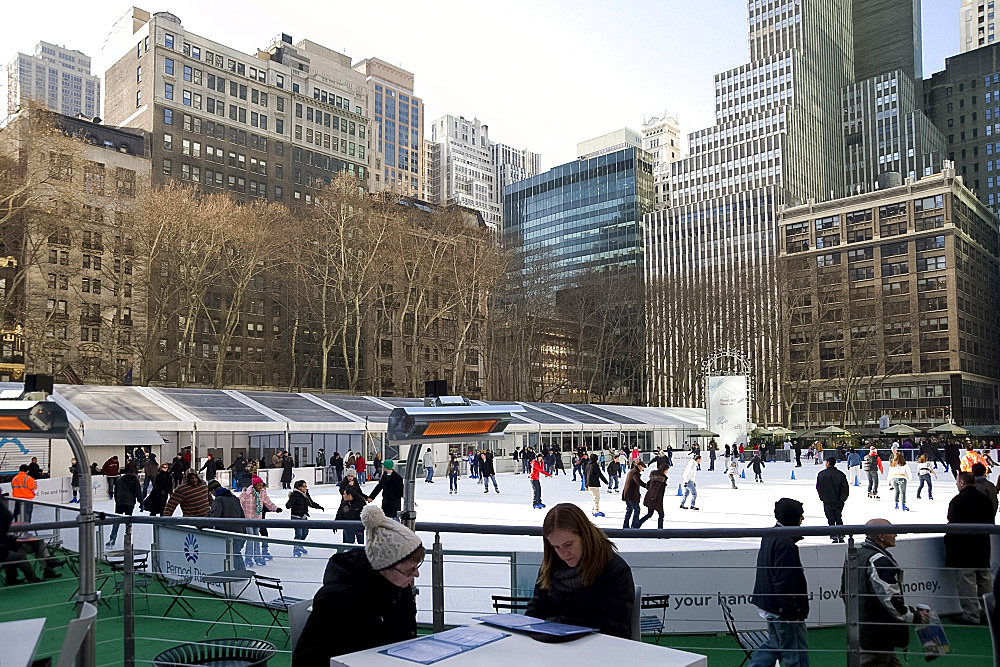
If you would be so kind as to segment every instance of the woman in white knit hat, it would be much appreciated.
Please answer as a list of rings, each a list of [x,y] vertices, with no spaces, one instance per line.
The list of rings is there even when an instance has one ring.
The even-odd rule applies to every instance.
[[[330,558],[324,574],[323,586],[313,598],[313,608],[294,651],[293,662],[297,667],[329,666],[331,657],[397,642],[416,636],[416,608],[413,584],[426,553],[419,537],[407,527],[386,517],[381,508],[369,503],[360,514],[365,530],[365,549],[356,548],[336,554]],[[335,641],[330,628],[363,628],[364,632],[351,634],[351,642]]]

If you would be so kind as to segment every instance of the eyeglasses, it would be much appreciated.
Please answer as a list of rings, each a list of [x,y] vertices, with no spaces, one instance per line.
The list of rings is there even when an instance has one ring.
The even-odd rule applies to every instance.
[[[394,570],[406,577],[414,577],[418,575],[419,569],[422,565],[425,559],[421,559],[420,561],[414,564],[405,570],[401,569],[399,565],[393,566]]]

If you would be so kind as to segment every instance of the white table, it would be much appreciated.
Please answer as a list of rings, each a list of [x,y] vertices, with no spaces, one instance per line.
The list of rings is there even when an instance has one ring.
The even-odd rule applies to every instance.
[[[0,637],[4,637],[3,646],[3,652],[0,656],[0,667],[29,667],[45,623],[46,618],[36,618],[23,620],[0,623]]]
[[[707,657],[692,653],[601,634],[592,634],[570,642],[558,643],[539,642],[523,634],[509,631],[510,636],[461,654],[436,662],[434,666],[474,665],[478,667],[525,667],[531,665],[598,665],[627,663],[631,667],[642,665],[655,665],[659,667],[708,667]],[[331,658],[330,667],[367,667],[371,666],[420,667],[418,663],[378,653],[387,647],[383,646]]]

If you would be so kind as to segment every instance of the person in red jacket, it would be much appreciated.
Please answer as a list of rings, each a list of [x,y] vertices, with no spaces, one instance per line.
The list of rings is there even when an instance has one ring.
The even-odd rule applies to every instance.
[[[540,473],[550,477],[552,475],[544,470],[543,455],[539,452],[530,465],[529,480],[533,490],[533,509],[546,508],[542,502],[541,493]]]
[[[102,472],[106,477],[109,499],[114,499],[115,486],[120,475],[120,468],[118,456],[113,456],[104,463],[102,468]]]

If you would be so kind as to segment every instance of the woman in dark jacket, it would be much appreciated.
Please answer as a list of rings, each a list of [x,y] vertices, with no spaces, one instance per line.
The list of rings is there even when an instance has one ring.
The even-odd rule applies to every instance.
[[[356,474],[352,467],[346,471],[344,481],[339,485],[342,501],[334,519],[339,520],[359,521],[361,517],[361,511],[369,499],[363,492],[357,481]],[[343,532],[343,543],[351,543],[364,544],[364,529],[345,528]]]
[[[169,464],[163,463],[160,467],[153,481],[153,489],[145,499],[144,506],[145,510],[154,516],[162,514],[169,497],[173,490],[173,482]]]
[[[626,477],[622,493],[622,498],[626,504],[626,512],[623,525],[623,529],[634,528],[639,528],[640,500],[641,488],[646,488],[647,484],[641,480],[641,474],[645,467],[643,461],[636,461],[633,465]]]
[[[280,480],[283,489],[287,489],[291,488],[291,483],[293,475],[293,461],[290,455],[286,454],[282,460],[282,472]]]
[[[182,457],[178,454],[174,459],[170,468],[170,472],[172,476],[173,484],[171,485],[175,488],[181,484],[184,480],[185,463]]]
[[[648,509],[647,514],[639,520],[637,527],[641,528],[642,524],[647,520],[651,518],[655,511],[658,516],[658,528],[663,529],[664,513],[663,501],[667,480],[666,473],[668,469],[666,461],[662,461],[659,467],[655,470],[651,472],[646,486],[647,490],[642,504]]]
[[[543,522],[543,556],[533,595],[524,614],[536,618],[594,628],[603,633],[629,639],[634,601],[634,584],[630,567],[615,551],[614,545],[588,518],[578,506],[563,502],[549,510]]]

